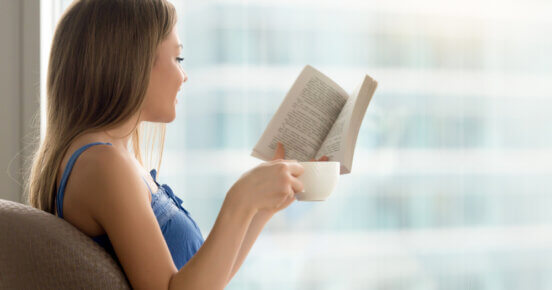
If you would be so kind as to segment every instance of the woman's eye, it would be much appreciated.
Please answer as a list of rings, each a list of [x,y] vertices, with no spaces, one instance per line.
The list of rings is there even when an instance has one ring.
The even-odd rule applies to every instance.
[[[184,58],[180,57],[178,57],[176,58],[177,62],[182,63],[180,62],[184,61]]]

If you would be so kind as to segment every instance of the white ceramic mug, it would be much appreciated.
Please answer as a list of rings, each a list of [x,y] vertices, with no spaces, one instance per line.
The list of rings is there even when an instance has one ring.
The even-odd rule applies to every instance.
[[[339,178],[340,166],[340,162],[334,161],[312,161],[310,162],[299,162],[304,168],[304,172],[297,178],[303,183],[303,191],[296,193],[296,199],[300,201],[322,201],[326,200],[336,187]]]

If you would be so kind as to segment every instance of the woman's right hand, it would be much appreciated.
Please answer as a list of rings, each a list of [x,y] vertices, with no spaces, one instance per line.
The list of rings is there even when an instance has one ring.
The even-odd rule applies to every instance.
[[[235,184],[229,190],[228,195],[236,198],[241,205],[253,210],[256,212],[260,210],[277,211],[284,209],[292,203],[289,201],[295,200],[295,193],[303,191],[303,184],[296,178],[304,172],[304,168],[295,160],[283,160],[283,145],[278,143],[274,159],[268,162],[263,163],[243,174]]]

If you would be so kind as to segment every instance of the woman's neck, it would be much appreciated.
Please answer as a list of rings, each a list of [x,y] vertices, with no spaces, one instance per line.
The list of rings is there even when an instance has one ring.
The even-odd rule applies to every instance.
[[[131,136],[132,138],[132,133],[135,127],[140,125],[141,121],[137,121],[138,115],[136,115],[120,125],[116,127],[106,130],[91,133],[87,134],[87,139],[94,139],[98,141],[107,142],[111,143],[115,148],[124,152],[130,152],[128,147]]]

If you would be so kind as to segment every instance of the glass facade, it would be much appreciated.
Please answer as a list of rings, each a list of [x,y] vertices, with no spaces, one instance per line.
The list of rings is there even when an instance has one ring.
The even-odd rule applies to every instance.
[[[207,237],[227,192],[240,175],[261,162],[249,154],[304,65],[313,65],[350,91],[368,74],[380,83],[361,126],[351,174],[341,176],[336,190],[327,201],[319,203],[296,202],[273,218],[261,234],[242,267],[226,289],[552,289],[552,178],[552,71],[551,4],[537,1],[500,3],[492,1],[436,1],[412,2],[400,0],[370,2],[358,1],[202,1],[174,0],[179,15],[178,30],[183,46],[184,68],[189,76],[180,93],[176,120],[168,126],[167,138],[160,179],[173,187]]]

